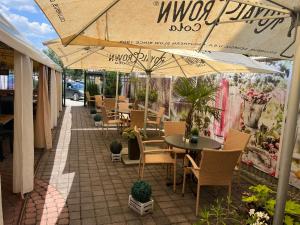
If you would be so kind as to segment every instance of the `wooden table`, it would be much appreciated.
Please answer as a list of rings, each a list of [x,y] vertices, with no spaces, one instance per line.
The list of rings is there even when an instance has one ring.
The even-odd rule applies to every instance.
[[[8,114],[4,114],[0,115],[0,124],[6,125],[4,124],[6,124],[12,120],[14,119],[14,115]]]

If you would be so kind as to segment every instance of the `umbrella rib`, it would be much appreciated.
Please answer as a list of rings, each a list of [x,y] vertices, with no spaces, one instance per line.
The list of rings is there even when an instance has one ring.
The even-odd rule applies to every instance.
[[[162,58],[166,53],[165,51],[161,56],[159,60],[155,63],[154,64],[150,69],[151,70],[156,66],[157,66]]]
[[[67,46],[76,38],[83,32],[88,28],[95,22],[115,5],[121,0],[115,0],[112,2],[103,10],[93,19],[89,22],[74,35],[70,38],[65,45],[66,46]]]
[[[136,64],[137,60],[137,57],[132,67],[131,72],[132,72]],[[141,47],[139,50],[138,56],[139,55],[141,51]]]
[[[152,71],[157,70],[160,68],[161,68],[170,64],[174,62],[175,61],[172,59],[174,58],[170,58],[168,59],[162,64],[158,66],[158,65],[154,67],[156,67],[155,69],[153,66]],[[169,62],[171,60],[173,60],[173,61]]]
[[[76,63],[77,62],[78,62],[83,59],[95,53],[101,49],[98,48],[97,50],[93,51],[92,51],[89,53],[80,58],[69,64],[64,67],[68,67]]]
[[[206,42],[210,36],[212,32],[218,23],[221,17],[224,13],[228,5],[231,0],[226,0],[226,2],[223,6],[217,17],[214,21],[213,25],[210,28],[202,43],[198,49],[198,51],[201,51]]]
[[[144,70],[145,72],[147,70],[145,66],[142,64],[138,58],[138,57],[135,56],[129,48],[126,48],[130,53],[137,61],[142,67]]]
[[[205,60],[202,59],[202,62],[212,69],[217,73],[222,74],[221,72],[216,69]]]
[[[184,76],[187,77],[187,76],[184,71],[182,67],[178,62],[175,56],[172,54],[172,56],[174,59],[176,63],[179,67]]]
[[[81,48],[77,50],[68,54],[63,54],[65,55],[60,56],[60,58],[64,58],[72,55],[85,49],[83,48]],[[62,53],[64,52],[62,51],[61,51]]]
[[[273,0],[265,0],[271,3],[281,7],[288,10],[293,11],[293,9],[291,9]]]

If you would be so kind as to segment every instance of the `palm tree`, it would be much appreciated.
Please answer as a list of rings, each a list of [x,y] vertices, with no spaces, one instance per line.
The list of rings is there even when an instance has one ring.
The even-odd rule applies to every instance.
[[[202,130],[207,122],[207,119],[209,122],[209,117],[212,116],[219,121],[220,115],[221,110],[211,105],[214,105],[216,92],[218,91],[218,87],[211,81],[202,79],[198,79],[198,81],[194,79],[182,78],[178,78],[174,86],[174,91],[176,96],[182,101],[190,106],[188,114],[186,120],[186,134],[189,134],[193,126],[193,122],[194,120],[200,131]]]

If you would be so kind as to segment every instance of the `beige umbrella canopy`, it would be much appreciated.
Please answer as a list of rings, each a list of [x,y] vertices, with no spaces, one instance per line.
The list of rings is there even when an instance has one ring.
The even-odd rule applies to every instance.
[[[295,31],[294,27],[295,17],[294,8],[300,6],[299,0],[203,0],[196,1],[188,0],[184,1],[164,0],[89,0],[82,1],[71,0],[35,0],[50,21],[60,37],[64,45],[74,44],[81,45],[106,45],[108,41],[118,42],[155,48],[178,48],[230,52],[278,58],[287,58],[293,55]]]
[[[59,39],[43,43],[50,48],[58,55],[66,67],[74,69],[102,69],[129,73],[130,72],[143,72],[147,74],[146,94],[145,103],[145,125],[146,127],[149,88],[149,82],[151,75],[163,75],[189,77],[205,75],[215,73],[239,72],[254,73],[271,73],[278,72],[273,68],[244,56],[231,53],[211,53],[213,52],[199,53],[194,51],[184,50],[168,49],[160,50],[132,48],[109,47],[93,46],[95,47],[70,45],[65,48]]]

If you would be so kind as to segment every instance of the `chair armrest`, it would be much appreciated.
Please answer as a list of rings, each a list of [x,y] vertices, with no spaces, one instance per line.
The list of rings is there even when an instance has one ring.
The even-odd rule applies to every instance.
[[[185,157],[185,162],[188,161],[186,162],[190,162],[193,168],[193,169],[200,170],[200,169],[195,162],[192,157],[188,154],[186,154]],[[186,168],[186,165],[185,166]]]
[[[214,151],[219,149],[206,148],[201,149],[204,150],[213,150]]]
[[[156,149],[154,150],[145,150],[144,152],[145,154],[150,153],[162,153],[171,152],[169,153],[174,152],[172,150],[168,149]]]
[[[143,141],[143,144],[148,144],[161,143],[165,143],[165,141],[163,140],[151,140],[147,141]]]

